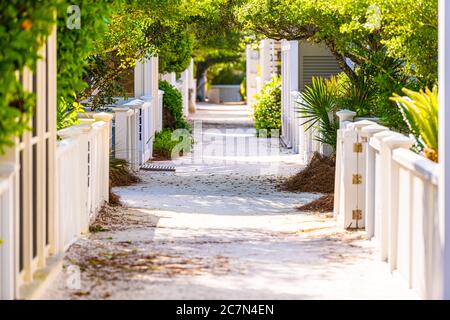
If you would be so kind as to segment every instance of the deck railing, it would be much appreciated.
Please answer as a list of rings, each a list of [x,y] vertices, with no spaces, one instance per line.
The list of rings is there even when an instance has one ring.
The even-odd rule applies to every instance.
[[[344,228],[365,228],[366,237],[374,240],[380,251],[380,259],[387,262],[391,271],[399,274],[407,286],[415,290],[420,297],[428,299],[438,298],[441,291],[442,279],[442,249],[439,237],[441,224],[438,213],[438,165],[422,156],[409,150],[415,141],[411,138],[390,130],[372,121],[365,120],[354,122],[348,121],[354,114],[344,112],[341,116],[341,128],[338,133],[338,143],[336,159],[335,211],[339,225]]]

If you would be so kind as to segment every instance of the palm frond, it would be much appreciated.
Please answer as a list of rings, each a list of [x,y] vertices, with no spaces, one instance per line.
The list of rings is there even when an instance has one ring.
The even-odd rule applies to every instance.
[[[296,110],[300,115],[299,117],[306,120],[301,125],[307,125],[306,130],[310,130],[313,128],[317,128],[319,135],[315,137],[317,141],[331,145],[334,149],[336,146],[336,139],[337,122],[334,114],[336,110],[337,91],[336,87],[331,90],[323,78],[319,77],[314,77],[310,86],[306,86],[300,97],[297,101],[298,106]]]
[[[437,86],[434,86],[432,90],[427,89],[417,92],[404,88],[402,91],[407,95],[403,97],[395,94],[391,98],[391,100],[396,102],[403,114],[412,132],[418,139],[419,143],[423,143],[428,151],[426,151],[430,156],[431,160],[437,161],[438,147],[438,91]]]

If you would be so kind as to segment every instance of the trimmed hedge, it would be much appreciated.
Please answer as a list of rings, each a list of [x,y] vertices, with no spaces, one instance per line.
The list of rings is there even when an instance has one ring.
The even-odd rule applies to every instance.
[[[166,81],[159,81],[159,89],[164,91],[163,102],[163,128],[168,129],[174,130],[179,129],[186,129],[190,130],[191,126],[187,121],[183,114],[182,97],[181,93],[176,88]]]
[[[254,115],[255,127],[258,131],[263,129],[267,129],[267,136],[270,137],[271,135],[271,130],[276,129],[281,130],[281,78],[278,76],[274,76],[271,81],[264,85],[262,89],[261,93],[256,96],[256,102],[254,106]]]

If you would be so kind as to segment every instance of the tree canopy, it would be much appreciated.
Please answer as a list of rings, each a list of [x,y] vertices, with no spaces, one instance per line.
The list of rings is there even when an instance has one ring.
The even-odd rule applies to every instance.
[[[28,127],[30,116],[34,110],[35,100],[35,95],[23,89],[19,75],[26,68],[34,70],[39,57],[38,52],[43,43],[43,39],[50,34],[51,29],[55,22],[54,15],[55,4],[48,1],[20,0],[0,1],[0,19],[1,23],[0,32],[0,145],[0,154],[4,151],[5,147],[11,145],[15,136],[20,136]]]
[[[25,130],[34,102],[34,96],[24,91],[15,75],[26,67],[32,70],[38,57],[37,52],[56,21],[58,30],[58,124],[61,128],[72,124],[81,108],[80,102],[95,95],[91,102],[93,106],[109,104],[113,97],[124,94],[120,79],[131,69],[139,59],[159,55],[161,72],[182,72],[195,58],[198,83],[204,85],[208,69],[216,64],[240,61],[244,54],[244,39],[265,38],[309,41],[326,44],[350,80],[361,88],[366,85],[382,94],[377,108],[387,108],[387,95],[400,90],[404,86],[422,86],[437,83],[437,0],[170,0],[81,0],[76,4],[80,10],[80,27],[70,27],[68,23],[71,13],[71,3],[65,0],[49,1],[11,1],[1,3],[0,57],[0,147]],[[394,118],[401,116],[394,111]],[[53,18],[57,11],[57,21]]]
[[[236,10],[239,20],[246,29],[273,39],[302,40],[325,43],[335,56],[339,64],[349,77],[354,79],[355,75],[353,71],[346,63],[346,57],[359,65],[369,62],[370,55],[377,51],[384,50],[387,55],[394,59],[400,59],[404,64],[404,72],[410,76],[416,77],[425,83],[437,81],[437,0],[318,0],[314,1],[304,0],[249,0]]]

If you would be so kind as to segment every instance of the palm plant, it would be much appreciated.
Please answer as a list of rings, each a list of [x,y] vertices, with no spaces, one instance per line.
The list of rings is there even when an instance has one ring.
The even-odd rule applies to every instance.
[[[316,127],[319,133],[315,138],[319,142],[330,145],[335,151],[336,145],[338,122],[335,115],[337,98],[338,94],[335,84],[336,81],[332,79],[327,83],[322,77],[314,77],[310,86],[306,86],[299,99],[297,102],[299,106],[296,111],[300,113],[301,118],[306,119],[301,125],[307,125],[306,131]]]
[[[405,98],[394,93],[394,96],[390,99],[396,102],[404,116],[407,123],[411,131],[416,137],[419,143],[424,146],[423,152],[426,157],[431,160],[437,162],[438,158],[438,91],[437,86],[434,86],[432,90],[426,89],[418,92],[403,88],[402,91],[406,94]]]
[[[345,94],[342,97],[339,102],[341,109],[348,109],[356,112],[358,116],[370,116],[371,114],[372,107],[375,96],[376,90],[372,82],[370,77],[363,72],[361,70],[356,76],[356,80],[352,81],[347,81],[343,83],[342,89]]]

